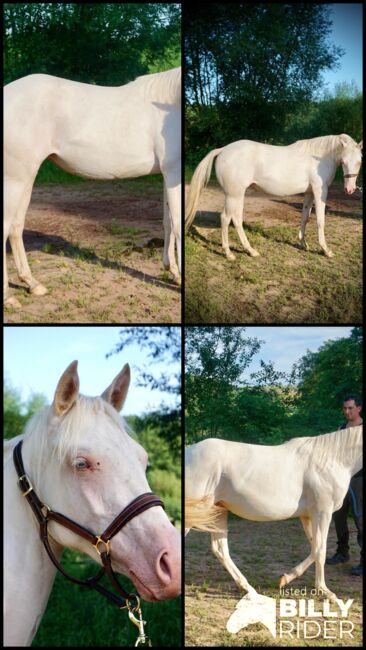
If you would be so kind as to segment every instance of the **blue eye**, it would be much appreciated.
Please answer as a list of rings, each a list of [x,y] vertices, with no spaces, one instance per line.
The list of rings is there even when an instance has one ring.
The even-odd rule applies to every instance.
[[[79,458],[81,459],[76,459],[74,462],[74,467],[78,470],[84,470],[89,468],[89,466],[88,462],[84,459]]]

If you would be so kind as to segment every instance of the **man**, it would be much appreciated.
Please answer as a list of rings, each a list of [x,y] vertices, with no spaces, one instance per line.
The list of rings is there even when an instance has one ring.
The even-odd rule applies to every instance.
[[[362,492],[363,482],[362,469],[351,478],[350,487],[345,497],[343,504],[339,510],[333,513],[333,519],[335,524],[337,536],[337,552],[331,557],[326,559],[326,564],[333,565],[349,561],[349,532],[347,522],[347,514],[351,505],[353,517],[358,531],[357,540],[361,550],[359,565],[352,567],[351,574],[357,576],[361,576],[363,572],[362,547]],[[362,408],[362,403],[360,399],[353,395],[346,397],[343,403],[343,412],[347,421],[339,429],[343,429],[361,425],[363,421],[360,415]]]

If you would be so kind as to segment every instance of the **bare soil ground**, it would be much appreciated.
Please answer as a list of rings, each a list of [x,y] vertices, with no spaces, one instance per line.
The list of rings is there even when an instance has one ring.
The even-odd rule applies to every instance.
[[[322,637],[304,640],[301,624],[304,620],[296,616],[292,621],[300,621],[300,632],[299,636],[279,638],[277,617],[277,639],[273,638],[269,631],[260,623],[250,625],[234,635],[226,632],[226,624],[236,605],[243,596],[228,573],[211,552],[209,534],[191,531],[185,539],[185,646],[231,647],[244,646],[303,647],[307,646],[316,647],[334,645],[355,647],[362,646],[362,578],[349,575],[351,566],[359,563],[359,548],[356,542],[356,527],[349,519],[351,561],[346,564],[325,568],[326,585],[342,600],[355,599],[346,618],[354,623],[353,640],[346,636],[341,640],[334,624],[331,634],[337,634],[336,638],[323,639],[323,621],[333,619],[321,617],[316,619],[320,624]],[[232,559],[253,587],[261,594],[275,598],[278,604],[280,597],[278,583],[281,575],[304,559],[309,554],[309,546],[299,520],[295,519],[285,521],[258,523],[231,517],[229,523],[229,546]],[[282,596],[286,598],[312,598],[310,593],[314,586],[314,564],[302,576],[291,583],[287,588],[306,589],[307,596]],[[333,554],[336,548],[336,534],[332,523],[328,539],[328,556]],[[315,609],[321,609],[321,602],[315,597]],[[311,628],[311,633],[315,635],[319,628]]]
[[[28,293],[18,280],[12,254],[8,253],[8,267],[11,292],[21,303],[21,309],[5,310],[5,323],[88,323],[128,323],[181,322],[181,291],[173,282],[170,274],[164,270],[162,263],[163,241],[163,216],[162,183],[138,179],[138,181],[108,182],[91,182],[75,185],[45,185],[34,188],[30,207],[27,214],[24,235],[25,248],[31,269],[35,276],[50,292],[40,298]]]
[[[298,240],[303,195],[281,198],[250,190],[245,193],[244,228],[251,245],[260,253],[259,257],[251,258],[243,251],[233,225],[229,229],[230,247],[236,257],[235,261],[227,260],[222,250],[220,216],[224,202],[224,194],[216,182],[212,182],[203,192],[194,223],[185,241],[185,309],[187,323],[213,322],[226,323],[331,323],[362,324],[362,199],[358,190],[351,198],[345,195],[342,186],[334,185],[329,189],[325,223],[326,240],[335,257],[328,259],[322,254],[319,244],[315,217],[313,213],[307,225],[306,238],[310,249],[306,252],[299,247]]]

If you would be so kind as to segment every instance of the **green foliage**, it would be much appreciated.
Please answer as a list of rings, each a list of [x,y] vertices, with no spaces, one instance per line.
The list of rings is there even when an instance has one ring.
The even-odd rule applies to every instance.
[[[5,55],[4,78],[8,82],[31,73],[45,73],[91,83],[106,85],[120,85],[148,72],[162,71],[180,64],[180,5],[176,3],[27,3],[5,3],[4,8],[4,31]]]
[[[362,327],[354,327],[350,337],[326,342],[316,353],[308,352],[296,365],[294,369],[294,375],[298,382],[299,399],[298,406],[298,416],[308,428],[312,428],[319,433],[328,431],[337,428],[340,424],[342,403],[347,395],[352,394],[362,395]]]
[[[331,10],[329,6],[318,4],[274,4],[214,3],[209,13],[204,5],[197,5],[193,11],[185,14],[186,91],[187,101],[185,137],[186,164],[194,168],[208,151],[240,139],[250,139],[271,144],[288,144],[296,140],[330,134],[347,133],[358,140],[362,137],[362,94],[351,84],[338,85],[334,96],[327,92],[320,99],[320,91],[324,83],[322,77],[323,71],[335,68],[344,52],[341,48],[330,45],[328,38],[331,27]]]
[[[342,424],[342,403],[347,394],[362,394],[362,328],[354,327],[349,337],[328,341],[315,352],[307,352],[294,366],[290,374],[277,371],[272,363],[261,362],[259,371],[251,374],[251,384],[244,382],[240,375],[240,362],[236,363],[235,352],[231,360],[235,333],[244,354],[241,369],[248,368],[254,356],[260,352],[260,342],[245,337],[245,328],[222,328],[197,327],[188,329],[186,375],[185,379],[186,411],[185,425],[187,445],[208,437],[215,437],[257,444],[278,444],[297,436],[316,435],[334,430]],[[223,347],[219,332],[227,329],[228,351]]]
[[[46,398],[41,394],[33,393],[26,402],[22,402],[20,392],[11,385],[9,381],[5,379],[4,388],[4,414],[3,418],[4,426],[4,438],[9,439],[22,433],[27,422],[33,414],[46,404]]]

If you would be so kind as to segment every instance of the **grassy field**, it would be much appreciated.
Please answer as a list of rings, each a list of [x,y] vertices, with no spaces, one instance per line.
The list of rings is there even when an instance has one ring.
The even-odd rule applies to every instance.
[[[131,647],[135,645],[138,630],[129,620],[127,610],[120,610],[101,595],[96,592],[69,582],[62,575],[58,574],[40,627],[32,643],[32,647]],[[181,647],[181,598],[159,603],[142,603],[143,618],[147,621],[145,632],[152,640],[153,645],[164,647]],[[89,557],[69,551],[65,551],[63,563],[66,569],[72,575],[83,579],[96,573],[97,566]],[[127,590],[133,591],[133,584],[126,578],[121,576],[120,581]],[[104,577],[102,584],[110,590],[110,583]]]
[[[341,184],[330,187],[325,222],[325,233],[328,244],[335,256],[331,259],[326,258],[319,248],[315,216],[310,217],[306,233],[309,251],[301,250],[298,243],[298,233],[301,217],[302,196],[279,198],[248,190],[246,194],[244,216],[244,228],[251,245],[260,253],[259,257],[251,258],[242,249],[234,227],[229,227],[229,241],[236,258],[233,262],[226,259],[221,244],[220,213],[223,207],[224,195],[216,181],[212,181],[202,194],[199,211],[185,241],[185,310],[187,323],[307,323],[311,324],[344,323],[358,324],[362,322],[362,202],[358,192],[352,197],[345,196]]]
[[[19,301],[21,308],[5,310],[5,323],[41,323],[74,322],[80,323],[181,322],[180,290],[174,283],[170,273],[164,270],[162,256],[164,240],[163,227],[163,187],[161,175],[152,176],[123,181],[85,181],[69,175],[48,162],[40,171],[26,218],[24,240],[29,265],[34,275],[48,290],[47,295],[39,297],[29,293],[18,279],[12,254],[7,255],[10,287],[10,294]]]
[[[354,623],[353,639],[345,638],[326,639],[322,637],[304,640],[300,626],[299,638],[279,638],[277,617],[277,636],[275,640],[266,627],[259,623],[253,624],[235,634],[226,631],[226,624],[236,605],[243,596],[228,573],[211,552],[209,534],[191,531],[185,539],[185,645],[195,647],[255,647],[319,647],[333,645],[337,647],[362,647],[362,578],[350,576],[350,566],[359,562],[359,548],[356,543],[356,528],[350,519],[351,562],[341,566],[325,568],[326,583],[343,601],[354,599],[347,618]],[[278,579],[282,573],[294,566],[308,555],[309,549],[300,521],[296,519],[278,522],[250,522],[230,515],[228,540],[232,559],[253,587],[261,594],[279,599]],[[288,586],[300,589],[306,588],[308,595],[314,586],[314,565]],[[328,538],[328,554],[333,554],[337,545],[333,523]],[[322,627],[326,617],[322,616],[316,619]],[[315,598],[316,609],[320,609],[320,601]],[[298,616],[291,621],[303,623]],[[289,596],[298,600],[300,596]]]

